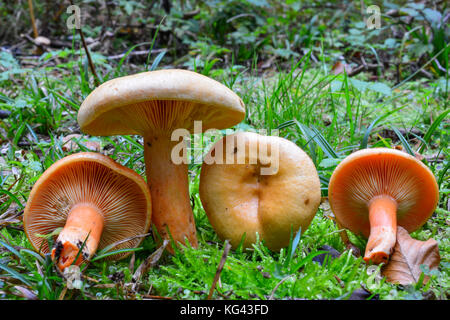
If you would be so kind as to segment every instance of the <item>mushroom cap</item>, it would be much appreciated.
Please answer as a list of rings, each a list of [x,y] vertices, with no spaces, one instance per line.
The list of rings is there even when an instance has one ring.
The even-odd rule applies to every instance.
[[[230,127],[242,121],[245,115],[245,106],[241,99],[231,90],[222,84],[210,78],[191,71],[175,69],[168,69],[141,73],[118,78],[107,81],[91,92],[83,102],[78,113],[78,122],[82,130],[86,133],[100,136],[134,134],[142,135],[156,131],[172,130],[180,128],[187,129],[192,132],[194,121],[201,120],[203,131],[212,128],[222,129]]]
[[[288,246],[292,229],[294,233],[301,227],[302,233],[306,230],[316,213],[321,199],[320,181],[315,166],[307,154],[294,143],[281,137],[271,136],[265,136],[249,132],[239,132],[222,138],[214,145],[205,158],[201,171],[199,191],[202,204],[211,224],[220,238],[224,240],[229,239],[234,249],[238,246],[245,233],[244,247],[249,247],[256,242],[256,233],[265,241],[265,245],[270,249],[275,251]],[[245,156],[245,160],[240,163],[226,163],[226,156],[234,153],[238,159],[240,151]],[[267,145],[268,157],[263,156],[265,152],[258,152],[256,158],[251,156],[250,146],[261,148]],[[221,147],[223,154],[223,164],[215,163],[209,164],[205,163],[219,154]],[[272,174],[262,174],[261,168],[268,169]],[[244,142],[241,146],[238,142],[229,146],[232,140]],[[278,159],[277,171],[274,160]],[[273,164],[275,169],[269,169]],[[272,157],[273,161],[266,161]]]
[[[98,153],[82,152],[64,157],[53,164],[43,173],[33,187],[29,196],[23,217],[25,233],[35,249],[43,254],[49,253],[47,241],[35,234],[45,235],[52,232],[57,228],[64,227],[69,213],[76,204],[85,203],[95,206],[103,214],[104,225],[98,249],[101,249],[117,241],[146,233],[150,227],[151,219],[151,196],[147,185],[141,176],[132,170],[117,163],[108,157]],[[144,238],[140,237],[127,241],[116,246],[113,250],[137,247]],[[116,260],[125,257],[132,252],[113,255],[107,258]]]
[[[344,159],[335,169],[329,182],[329,204],[336,217],[343,226],[356,234],[360,234],[368,237],[370,233],[369,212],[369,202],[376,196],[385,195],[394,199],[397,203],[397,224],[411,232],[421,227],[428,219],[434,211],[438,202],[439,193],[436,179],[428,167],[414,157],[404,152],[387,148],[375,148],[356,151]]]

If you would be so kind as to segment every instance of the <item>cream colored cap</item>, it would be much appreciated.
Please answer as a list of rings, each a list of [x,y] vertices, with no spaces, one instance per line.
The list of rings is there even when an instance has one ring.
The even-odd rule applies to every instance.
[[[83,132],[93,135],[103,136],[127,134],[138,134],[142,135],[156,131],[171,131],[175,129],[182,128],[192,131],[195,120],[201,120],[203,131],[212,128],[222,129],[230,127],[242,121],[245,115],[245,107],[243,102],[234,92],[224,85],[210,78],[194,72],[176,69],[168,69],[141,73],[113,79],[104,83],[94,90],[83,102],[78,113],[78,122]]]

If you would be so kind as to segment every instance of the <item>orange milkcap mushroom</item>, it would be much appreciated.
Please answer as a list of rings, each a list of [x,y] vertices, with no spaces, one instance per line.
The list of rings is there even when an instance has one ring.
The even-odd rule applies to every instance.
[[[61,271],[72,264],[83,246],[82,253],[74,264],[80,265],[83,260],[89,260],[94,254],[98,248],[103,248],[120,240],[131,239],[117,245],[114,250],[137,247],[141,241],[143,237],[131,238],[135,236],[146,233],[150,227],[151,219],[151,196],[146,183],[136,172],[117,163],[108,157],[97,153],[81,152],[63,158],[54,163],[45,171],[32,188],[24,213],[24,229],[33,247],[42,254],[50,253],[47,241],[38,235],[53,233],[55,229],[63,227],[51,251],[51,256]],[[107,258],[114,259],[120,259],[126,257],[130,252],[117,254]]]
[[[243,247],[247,248],[256,242],[256,232],[264,241],[266,246],[272,250],[278,250],[289,245],[291,230],[295,232],[301,227],[302,232],[306,231],[317,211],[321,198],[320,181],[314,164],[305,152],[292,142],[283,138],[274,136],[265,136],[249,132],[239,132],[222,138],[214,145],[205,158],[201,171],[199,191],[202,204],[212,226],[222,240],[228,239],[234,249],[238,246],[245,234]]]
[[[172,158],[172,151],[180,142],[173,141],[171,136],[175,129],[185,129],[192,133],[195,120],[202,121],[202,130],[228,128],[242,121],[245,115],[245,108],[241,99],[227,87],[212,79],[194,72],[183,70],[171,69],[146,72],[114,79],[104,83],[92,92],[83,102],[78,112],[78,122],[82,131],[89,134],[103,136],[133,134],[144,136],[144,156],[148,183],[152,196],[153,215],[152,220],[162,238],[169,239],[168,230],[176,243],[180,242],[184,245],[186,237],[193,247],[198,247],[194,218],[190,203],[188,178],[187,155],[183,154],[184,160],[180,163],[175,163]]]
[[[371,262],[377,264],[387,262],[396,242],[397,225],[401,226],[409,232],[416,230],[424,224],[434,211],[437,205],[439,195],[438,186],[434,176],[428,167],[411,155],[397,150],[385,148],[362,149],[347,157],[338,165],[333,173],[329,183],[329,198],[330,206],[340,224],[356,234],[361,234],[368,239],[364,259],[367,263]]]

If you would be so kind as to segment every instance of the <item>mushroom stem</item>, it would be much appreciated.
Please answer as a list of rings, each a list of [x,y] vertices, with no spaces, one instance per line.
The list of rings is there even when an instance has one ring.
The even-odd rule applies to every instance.
[[[386,263],[387,262],[396,242],[397,220],[396,214],[397,212],[397,202],[389,196],[379,196],[372,199],[369,204],[370,234],[366,248],[364,259],[367,263],[371,262],[375,264]]]
[[[55,246],[52,250],[51,256],[60,270],[62,271],[73,263],[85,241],[83,249],[75,263],[76,265],[80,265],[83,260],[88,260],[95,252],[98,246],[103,229],[104,221],[102,213],[96,208],[89,204],[84,203],[75,205],[70,211],[63,229],[57,239]]]
[[[175,141],[171,141],[170,136],[162,135],[144,138],[144,154],[146,166],[147,183],[150,189],[152,200],[152,222],[156,227],[158,232],[162,239],[169,239],[169,232],[175,243],[180,243],[185,244],[185,237],[194,248],[198,246],[193,213],[190,204],[187,161],[186,154],[183,154],[183,162],[179,164],[174,163],[172,157],[172,151],[179,142]],[[173,250],[169,245],[168,250],[173,253]],[[179,158],[179,153],[175,155]]]

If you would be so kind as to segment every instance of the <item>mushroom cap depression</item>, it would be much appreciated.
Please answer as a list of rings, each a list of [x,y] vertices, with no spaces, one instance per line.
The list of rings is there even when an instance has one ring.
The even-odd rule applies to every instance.
[[[427,221],[434,211],[438,202],[439,193],[436,179],[428,167],[414,157],[404,152],[387,148],[375,148],[360,150],[346,157],[335,169],[329,183],[329,200],[331,209],[340,223],[346,228],[357,234],[361,234],[368,238],[370,233],[369,212],[369,203],[374,197],[382,195],[391,196],[397,203],[397,223],[410,232],[418,229]]]
[[[43,254],[49,253],[47,242],[36,234],[44,235],[51,233],[57,228],[64,227],[69,213],[74,206],[81,203],[93,205],[103,214],[104,222],[103,230],[99,245],[99,250],[117,241],[146,233],[150,227],[151,219],[151,196],[146,183],[136,172],[117,163],[108,157],[97,153],[83,152],[65,157],[52,164],[42,175],[34,185],[29,197],[24,213],[24,229],[28,238],[35,249]],[[137,247],[144,238],[140,237],[127,241],[116,246],[114,250]],[[108,256],[111,259],[122,259],[131,252]]]
[[[291,141],[275,136],[265,136],[249,132],[240,132],[225,137],[218,141],[211,149],[205,159],[201,171],[199,192],[203,206],[211,224],[222,240],[229,239],[234,249],[238,246],[245,233],[244,247],[249,247],[256,242],[256,231],[264,241],[267,247],[272,250],[278,250],[289,245],[291,230],[295,233],[301,227],[302,233],[306,230],[316,213],[321,199],[320,181],[315,166],[307,154]],[[236,162],[241,153],[246,159],[240,163],[229,163],[225,162],[227,155],[236,154]],[[207,162],[212,157],[217,157],[220,151],[223,156],[223,164]],[[249,149],[258,147],[257,156],[250,154]],[[265,145],[268,153],[261,151]],[[262,174],[262,169],[267,169],[266,173]],[[238,141],[244,142],[241,146]]]
[[[222,84],[210,78],[194,72],[176,69],[145,72],[113,79],[104,83],[94,90],[83,102],[78,113],[78,123],[83,131],[92,135],[100,136],[134,134],[145,135],[154,132],[169,131],[180,128],[186,129],[192,132],[195,119],[203,121],[202,126],[203,131],[212,128],[222,129],[230,127],[242,121],[245,115],[245,107],[241,99],[232,91]]]

